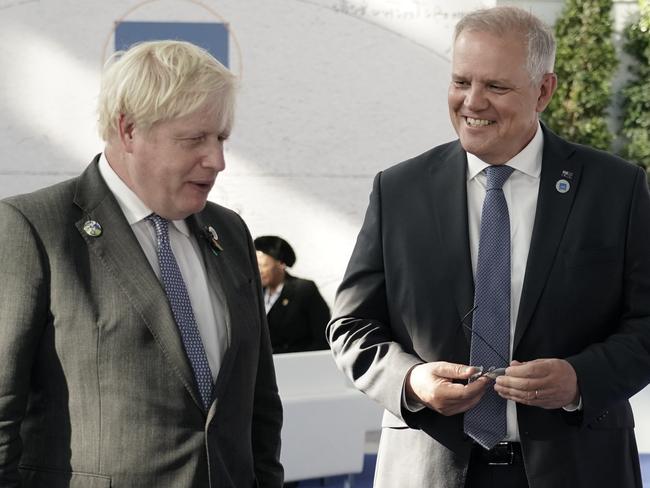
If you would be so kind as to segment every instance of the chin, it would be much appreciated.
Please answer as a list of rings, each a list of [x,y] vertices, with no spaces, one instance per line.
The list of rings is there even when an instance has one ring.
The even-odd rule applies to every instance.
[[[461,145],[466,152],[476,155],[478,157],[480,157],[480,146],[473,144],[469,141],[467,141],[467,139],[462,138],[460,139]]]
[[[484,153],[486,149],[490,144],[486,137],[479,135],[469,135],[465,134],[459,137],[462,146],[466,151],[479,156],[479,154]]]
[[[201,212],[205,207],[207,203],[207,199],[202,199],[202,200],[195,202],[194,202],[190,205],[187,206],[187,210],[188,214],[193,214]]]

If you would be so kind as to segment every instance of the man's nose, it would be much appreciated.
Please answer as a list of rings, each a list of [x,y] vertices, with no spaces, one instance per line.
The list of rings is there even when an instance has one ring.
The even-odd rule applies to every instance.
[[[225,168],[225,160],[223,150],[223,140],[216,140],[210,144],[209,144],[203,157],[202,165],[205,167],[212,168],[219,172],[223,171]]]
[[[489,101],[485,95],[485,91],[483,87],[473,85],[465,92],[464,106],[470,110],[475,111],[484,110],[489,105]]]

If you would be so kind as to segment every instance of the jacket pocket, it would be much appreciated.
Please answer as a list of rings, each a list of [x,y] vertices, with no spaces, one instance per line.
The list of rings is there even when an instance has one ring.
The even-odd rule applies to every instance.
[[[597,264],[615,263],[622,255],[621,253],[617,253],[617,248],[614,246],[604,246],[600,247],[595,247],[579,249],[569,254],[564,255],[565,261],[567,268],[572,268],[590,266]]]
[[[103,475],[90,473],[70,472],[47,468],[25,465],[19,467],[24,487],[33,488],[111,488],[111,478]]]
[[[405,422],[386,410],[385,410],[383,415],[381,427],[384,428],[403,428],[405,429],[409,427]]]
[[[634,428],[634,417],[629,402],[624,405],[608,409],[602,412],[593,420],[588,424],[588,428],[595,430],[601,430],[623,428]]]

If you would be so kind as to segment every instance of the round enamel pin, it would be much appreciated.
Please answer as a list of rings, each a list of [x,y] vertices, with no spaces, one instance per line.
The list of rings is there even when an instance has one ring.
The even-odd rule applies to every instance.
[[[84,223],[83,229],[86,233],[88,235],[92,237],[97,237],[101,236],[102,232],[102,228],[100,224],[93,220],[89,220]]]
[[[570,183],[565,179],[561,179],[557,181],[555,186],[557,191],[562,194],[567,193],[570,189]]]

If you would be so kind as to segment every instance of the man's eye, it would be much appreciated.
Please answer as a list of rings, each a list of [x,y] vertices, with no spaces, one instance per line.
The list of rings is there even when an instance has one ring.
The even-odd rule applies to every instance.
[[[494,85],[490,85],[490,89],[498,93],[502,93],[508,91],[508,88],[500,85],[496,85],[492,84]]]
[[[453,83],[455,87],[460,88],[464,88],[469,86],[469,82],[462,80],[454,80]]]

